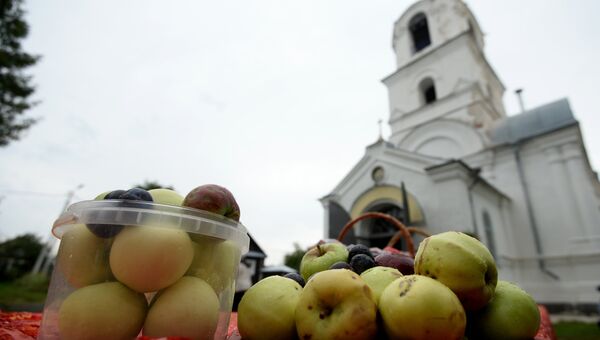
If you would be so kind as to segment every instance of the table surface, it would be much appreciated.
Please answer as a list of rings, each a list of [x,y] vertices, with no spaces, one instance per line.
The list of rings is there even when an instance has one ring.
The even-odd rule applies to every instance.
[[[39,330],[42,315],[41,313],[21,312],[4,312],[0,311],[0,340],[30,340],[36,338]],[[552,327],[548,312],[543,306],[539,306],[541,318],[540,328],[534,340],[556,340],[556,336]],[[241,338],[237,330],[237,313],[232,313],[230,320],[229,331],[229,335],[228,339],[233,340],[240,340]],[[148,340],[151,338],[145,337],[139,337],[140,340]],[[169,337],[168,340],[182,339],[176,337]]]

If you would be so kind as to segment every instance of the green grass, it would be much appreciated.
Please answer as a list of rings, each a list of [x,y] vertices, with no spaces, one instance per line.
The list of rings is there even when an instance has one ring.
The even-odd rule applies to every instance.
[[[553,324],[554,329],[559,340],[596,340],[600,339],[600,329],[597,324],[593,323],[575,322],[570,321],[568,322],[560,322]]]
[[[45,276],[39,275],[27,275],[12,282],[0,282],[0,305],[8,306],[22,304],[43,303],[46,297],[48,285],[48,280]]]

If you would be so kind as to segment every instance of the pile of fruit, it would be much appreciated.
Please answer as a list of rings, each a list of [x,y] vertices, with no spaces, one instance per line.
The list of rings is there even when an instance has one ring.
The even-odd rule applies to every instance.
[[[258,282],[245,293],[238,308],[238,328],[243,340],[296,339],[306,340],[337,339],[465,339],[524,339],[534,337],[540,324],[540,315],[535,301],[524,291],[512,283],[499,281],[495,262],[489,250],[475,238],[460,232],[446,232],[428,237],[421,242],[414,258],[408,254],[388,248],[373,254],[373,249],[358,245],[347,246],[335,241],[321,242],[307,251],[301,261],[300,274],[268,277]]]
[[[76,224],[69,227],[62,237],[56,263],[56,269],[45,313],[50,323],[56,322],[60,339],[121,339],[134,338],[142,331],[145,336],[155,337],[178,336],[193,339],[212,339],[219,326],[227,330],[227,313],[222,312],[230,310],[234,289],[235,276],[240,257],[240,248],[234,242],[184,230],[177,225],[153,224],[142,220],[138,225],[95,224]],[[137,188],[129,190],[116,190],[99,195],[95,200],[116,200],[118,212],[130,210],[140,201],[154,202],[146,209],[157,209],[157,204],[199,209],[239,221],[240,210],[232,194],[225,188],[215,185],[205,185],[192,190],[184,197],[169,189],[144,190]],[[56,311],[57,319],[49,319]],[[180,209],[182,214],[189,209]],[[102,209],[94,213],[103,214]]]

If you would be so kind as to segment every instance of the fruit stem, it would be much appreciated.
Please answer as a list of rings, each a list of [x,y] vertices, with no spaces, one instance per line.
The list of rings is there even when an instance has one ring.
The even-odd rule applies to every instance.
[[[316,246],[318,250],[319,256],[323,256],[325,253],[326,252],[322,249],[321,244],[317,244],[317,246]]]

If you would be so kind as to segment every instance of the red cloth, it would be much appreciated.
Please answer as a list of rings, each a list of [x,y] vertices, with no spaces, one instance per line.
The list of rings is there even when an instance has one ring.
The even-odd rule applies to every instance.
[[[18,312],[4,312],[0,311],[0,340],[31,340],[36,338],[39,330],[42,313]],[[540,327],[534,340],[557,340],[556,336],[550,320],[549,315],[545,307],[539,305],[541,320]],[[241,339],[237,330],[237,312],[231,314],[228,332],[230,340],[234,340]],[[182,338],[173,337],[169,337],[168,340],[176,340]],[[148,337],[140,337],[139,340],[148,340]]]

